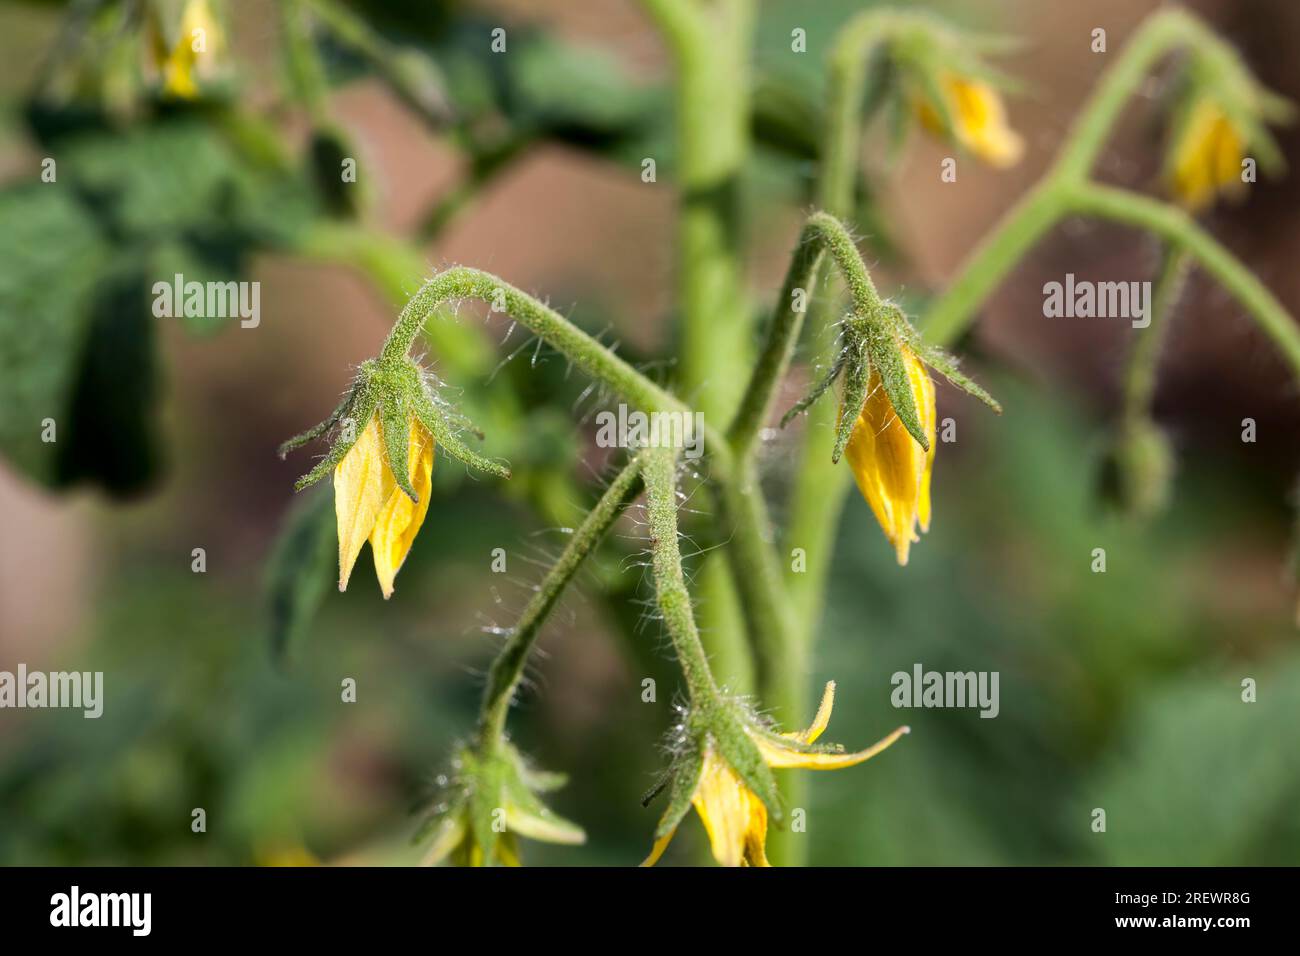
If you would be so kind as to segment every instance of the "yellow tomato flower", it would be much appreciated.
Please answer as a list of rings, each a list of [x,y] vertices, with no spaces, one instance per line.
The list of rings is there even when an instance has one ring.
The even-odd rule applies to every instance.
[[[715,859],[723,866],[769,866],[765,851],[768,815],[764,804],[711,744],[706,747],[691,802],[704,824]],[[901,727],[869,748],[856,752],[818,750],[811,747],[828,725],[833,706],[835,683],[827,682],[823,697],[812,725],[803,731],[778,734],[756,727],[745,727],[766,763],[770,768],[839,769],[861,763],[887,748],[908,731],[908,727]],[[655,842],[643,866],[655,865],[677,832],[675,827]]]
[[[153,32],[154,61],[162,74],[164,95],[182,99],[195,99],[199,92],[196,75],[215,58],[223,42],[223,34],[207,0],[189,0],[183,9],[175,43],[170,49],[162,30],[155,22]]]
[[[435,442],[432,433],[412,415],[409,419],[407,481],[419,500],[413,500],[398,484],[391,469],[378,413],[369,420],[360,436],[335,468],[334,481],[340,568],[339,590],[345,590],[363,543],[370,541],[377,576],[385,598],[392,597],[395,577],[410,549],[428,510]]]
[[[1240,192],[1243,186],[1241,175],[1246,146],[1245,137],[1218,105],[1207,98],[1196,103],[1182,128],[1172,149],[1166,175],[1173,192],[1183,206],[1193,211],[1202,209],[1211,203],[1217,192]]]
[[[931,508],[930,487],[936,444],[936,411],[934,386],[925,365],[912,349],[904,346],[902,352],[918,417],[929,444],[928,452],[910,435],[896,414],[875,369],[871,370],[866,399],[861,409],[846,448],[847,457],[860,491],[870,506],[887,538],[894,545],[899,565],[907,565],[911,543],[920,539],[915,530],[928,531]],[[840,415],[851,414],[850,410],[841,408]]]
[[[943,106],[951,124],[951,133],[961,145],[989,164],[998,167],[1008,167],[1018,162],[1023,153],[1023,139],[1008,125],[1004,103],[999,94],[986,83],[947,72],[939,77],[939,91],[943,98]],[[915,106],[921,121],[931,132],[941,136],[948,134],[940,110],[922,97]]]

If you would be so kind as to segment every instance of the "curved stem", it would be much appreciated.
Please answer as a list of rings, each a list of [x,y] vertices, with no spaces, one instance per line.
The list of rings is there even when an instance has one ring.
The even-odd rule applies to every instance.
[[[949,346],[962,335],[973,321],[980,307],[1019,261],[1066,213],[1065,195],[1057,180],[1048,178],[1032,188],[1003,218],[993,231],[983,239],[962,266],[957,277],[927,312],[919,327],[927,341],[938,346]]]
[[[787,370],[802,327],[805,312],[815,293],[816,279],[824,253],[827,249],[848,286],[855,311],[871,316],[882,304],[878,293],[848,231],[840,221],[828,213],[818,212],[809,217],[801,233],[787,273],[765,345],[751,376],[739,409],[728,430],[728,438],[737,461],[750,455],[758,432],[768,417],[775,394]],[[796,309],[795,299],[798,292],[803,292],[804,309]]]
[[[921,327],[928,340],[938,345],[949,345],[967,330],[981,305],[1019,260],[1062,216],[1079,209],[1072,203],[1078,190],[1085,187],[1092,169],[1122,109],[1158,60],[1180,45],[1193,45],[1227,57],[1233,55],[1205,24],[1188,12],[1171,8],[1153,14],[1138,30],[1113,66],[1105,74],[1081,112],[1051,170],[1012,209],[964,262],[956,278],[929,310]]]
[[[1172,312],[1181,293],[1188,270],[1189,262],[1187,254],[1182,250],[1166,246],[1158,274],[1153,288],[1148,327],[1138,335],[1132,349],[1125,374],[1123,419],[1126,425],[1149,419],[1156,388],[1158,366],[1163,343],[1167,338]]]
[[[490,667],[480,715],[478,736],[480,746],[486,750],[493,749],[502,737],[508,712],[529,655],[545,621],[564,590],[588,556],[597,546],[625,508],[634,500],[641,487],[640,460],[634,458],[618,474],[569,540],[559,558],[540,584]]]
[[[678,540],[676,454],[668,449],[645,450],[642,471],[647,492],[646,507],[652,557],[652,568],[660,611],[687,684],[692,704],[698,707],[717,705],[720,695],[695,623],[690,595],[685,583]]]
[[[1279,301],[1252,272],[1182,210],[1126,190],[1093,184],[1077,190],[1072,194],[1071,209],[1147,230],[1161,237],[1172,247],[1186,251],[1227,291],[1233,295],[1280,351],[1295,375],[1300,378],[1300,330]]]
[[[380,363],[391,363],[404,359],[430,315],[451,300],[478,299],[499,308],[567,357],[577,366],[608,386],[630,403],[647,412],[664,411],[688,414],[686,407],[678,398],[656,384],[562,316],[533,297],[489,273],[467,267],[452,267],[429,280],[407,303],[383,347]],[[729,472],[731,457],[724,440],[706,425],[705,440],[717,475],[721,478]]]
[[[397,308],[408,302],[411,288],[430,272],[426,258],[408,243],[377,231],[346,223],[318,223],[302,233],[294,252],[313,259],[346,264],[364,273]],[[464,377],[487,375],[496,361],[494,346],[481,330],[456,322],[429,323],[424,330],[426,338],[441,361],[447,363],[456,375]]]
[[[757,673],[763,706],[774,714],[780,723],[796,724],[805,710],[806,657],[803,653],[799,627],[786,593],[762,490],[750,466],[742,466],[737,475],[722,488],[721,499],[731,532],[727,553],[740,594],[742,608],[757,651]]]
[[[1053,175],[1074,182],[1081,182],[1089,176],[1098,156],[1126,103],[1141,87],[1145,76],[1160,58],[1177,46],[1187,43],[1204,43],[1217,47],[1222,43],[1199,19],[1183,10],[1167,9],[1155,13],[1147,19],[1128,42],[1118,60],[1105,73],[1074,124],[1063,149],[1054,164]]]

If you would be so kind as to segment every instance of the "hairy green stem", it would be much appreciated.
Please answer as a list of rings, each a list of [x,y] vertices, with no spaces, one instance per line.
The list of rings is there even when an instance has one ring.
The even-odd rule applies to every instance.
[[[606,385],[632,404],[645,411],[687,411],[681,402],[562,316],[533,297],[489,273],[468,267],[459,266],[447,269],[428,281],[410,299],[400,315],[381,351],[380,364],[400,361],[407,355],[429,316],[451,300],[480,299],[530,330],[586,372]]]
[[[818,273],[824,253],[829,250],[833,264],[838,268],[848,286],[855,311],[870,316],[881,306],[881,301],[849,232],[840,221],[830,214],[819,212],[811,215],[802,230],[788,270],[765,342],[736,415],[728,430],[728,438],[737,461],[749,456],[759,431],[770,414],[772,402],[789,366],[809,304],[815,294]]]
[[[686,681],[692,705],[699,707],[717,706],[720,696],[694,618],[691,597],[685,583],[678,540],[676,455],[671,449],[651,449],[643,452],[642,472],[647,493],[646,508],[652,558],[651,565],[656,587],[658,606]]]
[[[508,712],[531,650],[550,612],[587,557],[598,545],[614,522],[641,490],[639,459],[634,458],[622,469],[570,538],[558,559],[539,585],[490,667],[479,722],[479,746],[490,751],[501,741]]]
[[[1157,370],[1163,344],[1168,336],[1171,314],[1182,289],[1188,270],[1189,262],[1186,252],[1166,246],[1150,302],[1149,325],[1136,336],[1125,374],[1123,421],[1129,425],[1149,419],[1157,381]]]
[[[741,604],[757,653],[757,673],[763,707],[772,712],[778,722],[795,726],[802,716],[804,699],[796,689],[806,683],[800,673],[806,666],[799,639],[799,629],[786,595],[763,493],[751,466],[743,466],[738,474],[723,487],[721,495],[723,508],[732,534],[726,552],[740,591]]]
[[[409,299],[411,292],[430,271],[425,257],[408,243],[380,232],[348,223],[317,223],[303,233],[293,251],[308,258],[351,266],[365,275],[397,307],[402,307]],[[424,330],[425,337],[440,359],[459,377],[481,376],[489,374],[496,361],[495,346],[482,331],[466,324],[451,322],[427,323]]]
[[[786,667],[770,671],[769,683],[763,689],[764,697],[782,701],[790,720],[798,721],[807,710],[813,636],[821,620],[835,535],[849,484],[848,469],[832,462],[828,443],[835,427],[836,410],[833,402],[824,401],[813,404],[805,417],[802,454],[791,497],[784,544],[787,549],[801,548],[805,559],[800,565],[788,561],[785,573],[790,613],[796,629],[789,639]],[[868,67],[872,51],[913,14],[869,9],[850,20],[837,35],[828,67],[828,121],[817,187],[818,202],[825,213],[849,222],[853,216]],[[822,262],[816,284],[822,296],[809,302],[807,342],[818,361],[831,361],[836,344],[836,324],[831,305],[839,299],[839,289],[829,263]],[[776,831],[768,848],[773,860],[784,865],[799,865],[807,860],[807,842],[785,831]],[[793,807],[806,801],[807,781],[802,775],[785,772],[778,774],[783,794]]]
[[[749,61],[754,19],[754,0],[643,0],[643,4],[663,36],[675,62],[677,155],[674,179],[680,192],[676,248],[680,313],[676,375],[678,394],[704,415],[706,422],[721,423],[730,420],[749,367],[751,325],[742,254],[741,178],[750,147]],[[725,685],[745,693],[753,668],[737,602],[737,587],[720,555],[706,556],[696,577],[701,629]]]

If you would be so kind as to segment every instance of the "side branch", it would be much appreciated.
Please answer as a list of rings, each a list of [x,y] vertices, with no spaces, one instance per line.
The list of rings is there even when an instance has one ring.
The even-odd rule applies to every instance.
[[[528,656],[550,612],[585,560],[597,546],[621,513],[641,490],[640,460],[634,457],[619,473],[570,539],[556,563],[547,574],[530,600],[490,668],[482,705],[478,732],[480,745],[490,750],[502,738],[509,707],[523,673]]]
[[[806,221],[790,264],[765,345],[753,372],[739,409],[728,431],[728,440],[737,459],[743,459],[752,448],[756,435],[769,414],[776,391],[788,368],[801,330],[805,313],[814,294],[817,275],[824,253],[828,250],[848,286],[855,312],[872,316],[883,304],[849,232],[837,218],[825,212],[816,212]],[[796,292],[804,292],[802,308],[796,308]]]
[[[684,411],[683,405],[673,396],[655,384],[559,314],[529,295],[489,273],[466,267],[452,267],[429,280],[407,303],[383,348],[381,362],[396,361],[407,354],[429,315],[451,299],[479,299],[503,311],[558,350],[585,371],[608,385],[626,399],[646,411]]]

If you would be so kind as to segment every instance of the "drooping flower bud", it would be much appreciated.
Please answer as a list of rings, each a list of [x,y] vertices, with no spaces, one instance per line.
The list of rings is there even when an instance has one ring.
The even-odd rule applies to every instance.
[[[421,368],[405,356],[394,360],[367,360],[341,403],[325,421],[281,445],[279,455],[332,432],[332,448],[319,464],[295,484],[295,491],[311,485],[333,471],[339,550],[339,588],[344,591],[363,544],[369,540],[380,585],[386,599],[392,595],[395,576],[406,558],[428,510],[435,445],[477,469],[506,478],[510,470],[471,451],[464,445]]]

